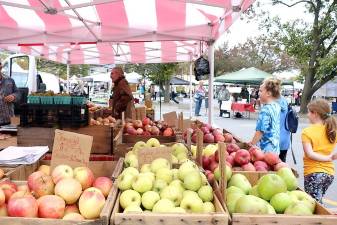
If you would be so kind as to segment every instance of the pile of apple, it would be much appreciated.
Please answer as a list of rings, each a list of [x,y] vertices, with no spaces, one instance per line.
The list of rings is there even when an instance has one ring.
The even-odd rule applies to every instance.
[[[289,168],[282,168],[275,174],[268,174],[261,177],[255,186],[252,186],[246,177],[241,174],[236,174],[231,177],[228,183],[228,188],[226,191],[227,206],[230,213],[264,214],[277,214],[304,215],[311,215],[315,212],[316,202],[312,197],[306,193],[300,190],[296,190],[298,186],[297,179]]]
[[[100,117],[99,116],[96,120],[92,118],[90,119],[90,123],[89,123],[91,126],[96,125],[103,125],[107,126],[114,127],[116,122],[116,119],[111,116],[109,116],[105,118]]]
[[[212,202],[214,197],[212,188],[208,183],[204,174],[200,172],[196,164],[189,160],[185,161],[178,169],[172,169],[167,159],[159,158],[154,160],[151,164],[144,164],[141,168],[140,173],[136,168],[130,167],[126,168],[119,176],[117,182],[118,188],[122,191],[119,202],[123,212],[142,212],[144,211],[158,213],[205,213],[214,212],[215,208]]]
[[[42,165],[39,170],[31,174],[28,178],[27,184],[23,185],[18,185],[15,183],[7,180],[0,183],[0,216],[21,217],[32,217],[49,218],[71,220],[76,220],[93,219],[98,218],[104,206],[107,197],[112,187],[112,181],[107,177],[101,177],[95,178],[91,170],[86,167],[78,167],[73,170],[69,165],[60,165],[54,168],[51,174],[49,166]]]
[[[124,161],[125,167],[131,167],[138,168],[138,161],[137,154],[138,156],[138,151],[143,148],[162,147],[166,147],[166,145],[161,145],[158,139],[154,138],[150,138],[146,143],[142,141],[136,142],[132,149],[132,150],[125,155],[125,159]],[[175,143],[175,144],[171,146],[172,150],[171,159],[172,164],[176,164],[180,163],[180,164],[188,159],[188,150],[186,146],[184,144],[180,143]]]
[[[170,136],[174,136],[174,132],[172,128],[167,126],[169,125],[168,124],[162,121],[151,121],[151,119],[147,117],[146,117],[142,120],[131,120],[126,122],[124,128],[124,134],[133,135],[139,135],[148,136],[152,135],[159,136],[157,135]]]
[[[203,123],[200,128],[200,129],[203,133],[203,142],[206,143],[216,143],[221,142],[232,143],[236,143],[235,139],[234,139],[232,134],[228,133],[223,133],[223,131],[219,128],[213,128],[211,125]],[[194,128],[188,128],[192,136],[191,137],[191,141],[194,143],[198,142],[197,141],[197,129],[196,127]],[[183,137],[186,142],[187,140],[187,131],[188,133],[187,129],[183,134]]]

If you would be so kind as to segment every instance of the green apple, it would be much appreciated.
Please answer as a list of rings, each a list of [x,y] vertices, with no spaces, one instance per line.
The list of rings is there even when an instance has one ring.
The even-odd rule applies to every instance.
[[[151,172],[151,169],[150,164],[143,164],[141,168],[140,172],[144,173],[145,172]]]
[[[196,192],[188,190],[185,190],[183,193],[183,198],[189,195],[191,195],[197,198],[197,197],[200,198],[198,194]]]
[[[202,184],[202,179],[199,171],[192,171],[187,175],[189,176],[185,176],[184,181],[184,188],[193,191],[198,191],[200,188]]]
[[[155,180],[153,186],[152,190],[159,193],[163,190],[161,189],[163,189],[167,186],[169,185],[163,180],[158,179],[160,180]]]
[[[145,192],[142,196],[142,199],[141,199],[143,207],[148,210],[152,210],[152,209],[156,202],[160,200],[160,197],[158,193],[154,191],[149,191]]]
[[[235,209],[234,212],[237,213],[260,214],[266,214],[268,213],[268,209],[267,205],[264,200],[252,195],[244,195],[238,199],[235,205]]]
[[[188,153],[188,149],[187,148],[184,144],[180,143],[175,143],[175,144],[171,146],[173,154],[176,156],[181,153],[185,153],[186,154]]]
[[[185,189],[182,182],[179,180],[174,180],[168,185],[172,186],[176,186],[180,191],[181,192],[183,193],[185,190]]]
[[[302,191],[298,190],[294,190],[294,191],[289,192],[289,194],[292,198],[294,202],[301,202],[305,204],[307,204],[308,208],[310,209],[312,213],[315,211],[316,205],[316,201],[308,194]]]
[[[134,181],[135,176],[129,173],[123,173],[119,175],[117,179],[117,185],[119,189],[123,191],[126,190],[131,189],[133,181]]]
[[[182,164],[179,168],[179,172],[178,173],[179,179],[183,181],[186,175],[187,175],[192,171],[199,171],[198,166],[193,162],[189,160],[188,160]]]
[[[173,171],[172,173],[171,169],[167,168],[161,168],[157,170],[155,175],[156,179],[160,179],[166,181],[168,183],[170,183],[173,179]]]
[[[173,179],[174,180],[180,179],[179,178],[178,173],[179,175],[179,170],[177,169],[172,169]]]
[[[204,173],[200,172],[200,175],[202,179],[202,185],[208,185],[209,184],[206,176]]]
[[[169,212],[174,213],[186,213],[186,210],[180,207],[176,207],[174,208]]]
[[[203,151],[202,155],[208,157],[214,154],[215,154],[216,150],[218,149],[217,145],[211,144],[207,145],[203,150]]]
[[[149,138],[151,139],[148,139],[146,143],[147,147],[160,147],[160,143],[158,139],[154,138]]]
[[[197,196],[191,195],[186,195],[182,200],[180,206],[180,207],[184,208],[187,212],[199,213],[203,212],[203,201],[199,198],[198,194]]]
[[[234,186],[235,186],[241,189],[246,194],[248,194],[249,191],[252,187],[250,183],[246,177],[244,175],[240,174],[234,174],[231,178],[228,184],[229,187]]]
[[[133,147],[132,151],[137,155],[139,150],[140,149],[148,146],[147,145],[146,143],[142,141],[138,141],[138,143],[137,141]]]
[[[274,215],[276,214],[276,212],[272,205],[270,204],[266,201],[266,205],[268,210],[267,209],[267,214]]]
[[[170,162],[166,159],[162,158],[158,158],[154,160],[153,160],[151,164],[151,171],[154,173],[156,173],[157,170],[161,168],[166,168],[170,169],[171,165],[170,167]]]
[[[179,160],[173,155],[171,155],[171,163],[174,164],[178,164],[179,162]]]
[[[138,168],[138,161],[137,156],[133,153],[131,151],[131,154],[126,155],[124,162],[126,168],[127,167],[131,167]]]
[[[160,199],[153,207],[152,212],[160,213],[164,213],[171,212],[175,207],[175,205],[171,200],[167,199]]]
[[[120,196],[120,204],[123,209],[127,208],[129,206],[133,205],[140,206],[141,202],[141,196],[137,191],[131,190],[124,190]]]
[[[313,215],[313,214],[312,210],[308,207],[308,205],[303,202],[296,202],[292,204],[285,210],[284,214],[295,215],[299,216],[303,216],[308,215],[308,216]]]
[[[136,176],[134,182],[132,184],[132,188],[136,191],[140,193],[143,193],[151,190],[153,186],[153,182],[152,178],[145,174],[140,173],[140,174]]]
[[[287,191],[287,186],[283,179],[279,176],[275,174],[266,174],[259,179],[258,184],[258,192],[260,197],[265,200],[269,201],[275,194],[285,192]]]
[[[191,149],[192,155],[195,160],[196,157],[197,147],[195,145],[191,145]]]
[[[225,171],[226,179],[229,180],[231,179],[232,173],[232,169],[227,165],[224,167],[226,168]],[[220,179],[221,173],[220,175],[220,170],[219,165],[214,171],[214,176],[217,181],[221,180]]]
[[[136,205],[131,205],[127,207],[126,207],[123,212],[124,213],[129,213],[133,212],[131,213],[139,212],[143,212],[143,211],[140,206]]]
[[[289,191],[296,190],[298,187],[298,183],[297,179],[290,168],[284,167],[277,171],[277,175],[279,175],[285,182],[287,186],[287,190]]]
[[[161,143],[160,147],[168,147],[166,145],[162,144]]]
[[[160,193],[161,200],[162,199],[168,199],[174,202],[175,206],[179,206],[181,201],[183,197],[183,195],[181,191],[180,191],[178,187],[169,185],[170,186],[165,187]]]
[[[232,193],[240,193],[245,194],[245,192],[241,189],[235,186],[232,186],[226,189],[226,194],[228,195]]]
[[[138,175],[139,173],[139,172],[136,168],[132,167],[127,167],[129,168],[125,168],[122,173],[125,174],[130,174],[134,176]]]
[[[187,159],[188,157],[187,153],[183,152],[182,152],[178,154],[177,153],[176,157],[178,160],[180,162]]]
[[[278,193],[271,198],[270,203],[277,213],[279,213],[283,214],[286,209],[293,203],[293,200],[291,196],[287,193]]]
[[[258,191],[258,185],[255,185],[250,189],[249,194],[249,195],[253,195],[259,197],[260,197]]]
[[[213,190],[211,186],[207,185],[204,185],[206,186],[202,186],[198,191],[198,194],[201,199],[205,202],[208,202],[213,200]]]
[[[233,193],[229,193],[226,198],[227,202],[227,207],[230,213],[234,213],[235,211],[236,202],[243,196],[246,195],[242,192],[231,192]]]
[[[155,174],[151,172],[146,172],[142,173],[139,173],[144,176],[148,176],[152,181],[153,183],[155,180]]]
[[[211,202],[204,202],[203,205],[203,212],[206,213],[210,213],[215,212],[215,208],[213,203]]]

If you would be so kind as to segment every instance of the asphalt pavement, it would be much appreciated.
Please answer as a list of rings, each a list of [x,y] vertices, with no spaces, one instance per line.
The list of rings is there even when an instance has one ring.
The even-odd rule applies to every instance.
[[[214,127],[224,128],[239,137],[244,141],[250,141],[254,135],[257,115],[257,113],[245,114],[244,117],[239,119],[231,117],[232,118],[227,118],[219,117],[219,109],[216,101],[214,107]],[[309,122],[305,116],[301,116],[299,124],[299,128],[296,134],[293,135],[293,142],[292,144],[297,164],[294,164],[290,149],[289,149],[287,157],[287,163],[296,170],[299,174],[299,184],[303,189],[303,153],[301,139],[301,133],[303,128],[309,126]],[[170,103],[162,103],[161,110],[159,102],[154,102],[155,112],[155,118],[159,120],[161,114],[168,112],[175,111],[178,113],[183,112],[185,118],[190,118],[190,110],[189,99],[180,99],[179,105],[171,101]],[[335,179],[333,183],[329,188],[325,196],[324,203],[326,207],[331,208],[337,208],[337,179]],[[201,116],[196,118],[203,121],[207,123],[208,119],[205,107],[203,102],[201,112]],[[337,161],[335,161],[335,168],[337,168]],[[194,111],[194,105],[193,108]]]

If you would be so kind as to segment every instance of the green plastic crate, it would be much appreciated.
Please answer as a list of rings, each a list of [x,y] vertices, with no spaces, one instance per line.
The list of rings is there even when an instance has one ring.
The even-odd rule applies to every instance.
[[[27,97],[28,103],[33,104],[40,104],[40,96],[29,96]]]
[[[54,96],[54,104],[63,104],[67,105],[71,104],[71,101],[72,97],[70,96]]]
[[[52,96],[40,96],[41,104],[53,104],[53,101],[54,97]]]
[[[72,99],[72,103],[75,105],[81,105],[85,104],[87,99],[84,97],[77,96],[73,96]]]

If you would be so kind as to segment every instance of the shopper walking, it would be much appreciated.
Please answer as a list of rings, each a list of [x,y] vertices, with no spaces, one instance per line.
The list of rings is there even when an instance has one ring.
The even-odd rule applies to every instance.
[[[287,162],[286,161],[287,152],[290,146],[290,138],[291,134],[289,130],[286,129],[286,119],[288,111],[288,103],[286,99],[282,95],[277,101],[280,106],[281,109],[280,114],[280,142],[279,147],[280,145],[280,152],[279,157],[283,162]]]
[[[224,101],[229,101],[230,99],[230,93],[226,87],[226,85],[222,85],[220,90],[219,91],[218,96],[218,100],[220,112],[219,116],[222,117],[223,113],[227,111],[226,110],[222,110],[221,108],[223,100]]]
[[[333,160],[337,160],[337,153],[333,153],[336,146],[337,121],[331,114],[330,104],[326,100],[318,99],[308,103],[308,115],[311,125],[302,131],[302,142],[304,153],[304,185],[305,191],[322,204],[322,199],[330,185],[332,184],[335,172]]]
[[[278,155],[280,152],[279,140],[280,138],[280,106],[276,101],[280,96],[280,81],[273,78],[271,78],[264,81],[259,90],[260,100],[263,105],[259,113],[258,118],[256,125],[256,131],[254,136],[251,142],[252,145],[257,145],[265,152],[273,152]]]
[[[202,104],[202,100],[205,98],[206,92],[205,88],[203,87],[203,83],[204,82],[200,81],[198,86],[197,87],[195,91],[194,97],[195,103],[195,116],[201,116],[200,113],[201,106]]]

